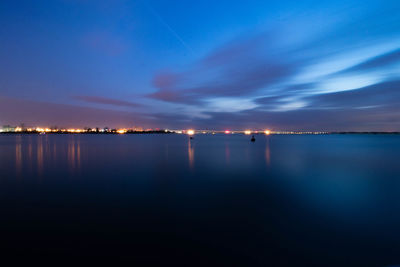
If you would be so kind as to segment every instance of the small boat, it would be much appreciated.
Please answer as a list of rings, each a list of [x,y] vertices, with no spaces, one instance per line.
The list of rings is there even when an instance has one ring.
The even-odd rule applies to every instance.
[[[190,136],[190,140],[193,140],[195,138],[192,136]]]
[[[255,142],[256,138],[255,140],[254,134],[251,139],[251,142]]]

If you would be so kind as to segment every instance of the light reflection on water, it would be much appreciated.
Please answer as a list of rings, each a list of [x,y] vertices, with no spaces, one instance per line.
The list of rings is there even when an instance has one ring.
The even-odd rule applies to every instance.
[[[229,144],[227,143],[225,143],[225,160],[227,165],[231,164],[230,163],[230,155]]]
[[[22,151],[21,136],[18,136],[16,139],[15,151],[16,159],[15,157],[16,167],[16,176],[19,177],[21,176],[22,170]]]
[[[266,161],[266,165],[269,167],[271,163],[271,156],[270,145],[270,141],[269,137],[266,141],[265,156]]]
[[[44,146],[43,137],[39,137],[37,141],[37,172],[39,177],[41,177],[43,176],[44,164]],[[50,158],[48,157],[51,156],[47,154],[47,149],[46,152],[46,161]],[[48,165],[50,162],[46,162]],[[27,159],[30,160],[32,159]]]
[[[73,137],[64,142],[66,140],[59,142],[51,137],[45,136],[15,136],[15,146],[14,150],[15,158],[15,173],[16,177],[28,176],[32,178],[38,177],[38,178],[43,176],[45,172],[52,170],[54,165],[63,165],[63,162],[67,162],[70,175],[74,175],[81,170],[81,149],[79,137]]]
[[[36,214],[36,224],[50,229],[71,220],[93,236],[103,232],[108,233],[115,244],[115,251],[125,248],[117,245],[121,237],[127,243],[135,240],[160,242],[157,232],[173,239],[160,249],[168,251],[171,247],[195,249],[198,241],[205,246],[216,247],[224,256],[222,262],[239,262],[246,266],[250,257],[264,267],[272,259],[299,264],[341,266],[351,263],[355,266],[382,266],[397,262],[400,216],[400,164],[400,138],[396,136],[358,136],[350,135],[314,136],[256,136],[256,143],[250,143],[248,136],[234,135],[199,135],[192,140],[182,135],[74,136],[68,135],[20,136],[0,136],[0,209],[4,219],[0,223],[8,230],[16,221],[26,227],[24,213],[27,209]],[[9,230],[0,232],[10,243],[16,236],[23,241],[25,236]],[[91,227],[100,221],[107,221],[103,226],[92,232]],[[184,238],[186,246],[182,246],[174,240],[175,235]],[[83,243],[96,247],[95,241],[83,239]],[[61,238],[69,239],[69,227]],[[125,234],[112,236],[113,231]],[[45,242],[38,245],[47,249]],[[109,214],[113,214],[114,219],[110,221]],[[32,200],[39,205],[31,206]]]
[[[191,141],[191,139],[188,139],[188,158],[190,169],[193,169],[194,165],[194,146]]]
[[[70,173],[73,174],[77,173],[80,171],[81,163],[81,155],[80,140],[75,138],[71,138],[69,141],[68,146],[68,162]]]

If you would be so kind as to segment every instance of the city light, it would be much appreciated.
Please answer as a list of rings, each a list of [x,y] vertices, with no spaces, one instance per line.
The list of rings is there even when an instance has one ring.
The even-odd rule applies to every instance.
[[[273,131],[266,129],[261,131],[257,130],[249,130],[251,129],[243,130],[224,130],[220,131],[216,130],[197,130],[192,129],[180,130],[173,130],[157,128],[153,129],[144,129],[139,127],[127,128],[117,129],[119,128],[107,128],[109,127],[99,128],[88,127],[82,128],[68,128],[46,127],[34,127],[30,126],[26,128],[21,126],[18,127],[16,126],[5,125],[5,126],[0,127],[0,133],[34,133],[43,134],[47,133],[52,134],[83,134],[87,133],[96,134],[120,134],[143,133],[165,133],[186,134],[190,136],[201,133],[204,134],[232,134],[238,133],[248,135],[263,133],[266,135],[272,135],[270,134],[279,135],[294,135],[292,134],[301,135],[329,134],[332,132],[315,131],[317,132],[309,131]]]

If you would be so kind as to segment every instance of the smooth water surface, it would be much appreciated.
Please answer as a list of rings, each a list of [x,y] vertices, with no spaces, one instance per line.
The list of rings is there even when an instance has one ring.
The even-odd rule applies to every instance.
[[[1,253],[12,257],[53,258],[58,261],[65,259],[125,261],[142,264],[202,266],[394,266],[400,262],[400,135],[288,135],[256,136],[256,143],[251,143],[246,135],[198,135],[191,141],[184,135],[0,135],[0,219]]]

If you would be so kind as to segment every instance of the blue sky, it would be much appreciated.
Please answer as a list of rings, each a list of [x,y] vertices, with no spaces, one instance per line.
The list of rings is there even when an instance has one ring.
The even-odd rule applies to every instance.
[[[73,126],[148,127],[173,128],[222,129],[327,130],[360,130],[389,131],[400,130],[400,15],[400,2],[391,0],[341,1],[183,1],[179,0],[103,1],[99,0],[5,1],[0,3],[0,124],[13,124]]]

